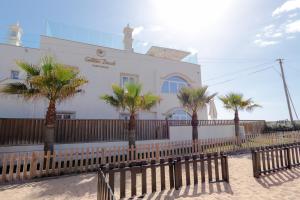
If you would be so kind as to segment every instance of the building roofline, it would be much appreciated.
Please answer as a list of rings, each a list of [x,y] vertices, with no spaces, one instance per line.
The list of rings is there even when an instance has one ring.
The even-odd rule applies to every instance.
[[[13,47],[27,49],[40,50],[40,48],[28,47],[22,46],[18,46],[6,43],[4,43],[0,42],[0,45]]]
[[[56,37],[43,35],[40,35],[40,37],[48,38],[52,39],[65,41],[67,42],[71,42],[88,46],[98,47],[103,48],[112,49],[110,50],[120,51],[126,53],[132,53],[138,55],[145,56],[151,58],[153,58],[161,60],[166,60],[171,62],[182,63],[188,64],[194,66],[200,67],[200,64],[196,64],[183,61],[179,60],[175,60],[163,58],[153,56],[145,54],[135,52],[131,52],[126,50],[118,49],[115,48],[102,46],[88,43],[81,42],[68,39],[64,39]]]

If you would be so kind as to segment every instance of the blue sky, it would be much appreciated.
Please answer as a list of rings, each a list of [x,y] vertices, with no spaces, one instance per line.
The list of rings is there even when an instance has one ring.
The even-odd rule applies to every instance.
[[[77,0],[51,0],[46,1],[32,0],[23,1],[11,0],[2,0],[0,4],[0,37],[3,38],[8,25],[19,21],[27,38],[34,38],[41,34],[45,33],[45,24],[46,20],[104,32],[120,34],[127,23],[136,28],[134,39],[144,41],[163,46],[183,48],[198,53],[200,63],[202,67],[202,81],[208,85],[211,92],[218,92],[220,96],[231,91],[244,93],[245,97],[251,97],[264,107],[251,113],[241,113],[241,119],[256,119],[277,120],[289,118],[281,79],[278,73],[279,67],[276,58],[285,58],[284,64],[288,85],[297,111],[300,112],[300,94],[299,90],[300,62],[300,0],[242,0],[209,0],[205,1],[197,0],[112,0],[108,1],[92,0],[81,1]],[[216,99],[219,118],[226,119],[231,119],[233,114],[223,109],[221,103]],[[27,39],[29,43],[35,40]]]

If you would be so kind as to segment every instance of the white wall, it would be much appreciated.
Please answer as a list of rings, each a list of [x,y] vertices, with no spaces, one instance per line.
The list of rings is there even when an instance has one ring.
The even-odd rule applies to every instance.
[[[123,146],[127,146],[129,142],[125,141],[121,141],[119,142],[99,142],[83,143],[63,144],[55,144],[54,147],[55,150],[74,149],[78,149],[85,148],[83,149],[90,148],[110,148]],[[20,145],[18,146],[0,146],[0,154],[3,153],[22,152],[41,151],[43,151],[44,146],[42,145]],[[136,141],[136,145],[143,144],[147,144],[160,143],[167,142],[170,140],[146,140],[142,141]]]
[[[198,129],[198,138],[200,139],[219,138],[230,137],[234,137],[235,135],[234,125],[226,125],[222,126],[199,126]],[[192,139],[192,127],[190,126],[171,126],[170,129],[170,139],[171,141],[190,140]],[[240,125],[240,131],[242,139],[245,136],[244,127]]]
[[[120,84],[120,73],[137,74],[139,80],[143,85],[143,91],[155,93],[163,98],[159,105],[152,109],[150,113],[142,113],[138,116],[142,119],[147,119],[155,117],[157,119],[164,119],[163,114],[172,109],[180,106],[176,95],[172,94],[161,94],[161,88],[164,78],[171,74],[180,74],[186,77],[191,85],[201,86],[201,77],[200,66],[198,65],[177,61],[159,58],[147,55],[132,53],[127,51],[103,47],[49,37],[41,36],[41,45],[40,49],[29,49],[8,45],[0,44],[0,79],[10,76],[10,70],[19,68],[15,65],[15,60],[22,60],[34,64],[38,64],[41,56],[46,55],[51,55],[55,57],[58,62],[68,65],[78,67],[82,75],[86,77],[90,82],[84,86],[85,92],[57,106],[57,111],[75,111],[77,119],[115,119],[119,118],[119,112],[98,98],[100,95],[112,93],[111,87],[112,83]],[[47,101],[26,102],[22,102],[15,97],[5,98],[0,94],[0,117],[28,118],[37,117],[44,117],[47,106]],[[105,59],[110,62],[114,61],[116,64],[107,68],[94,67],[90,62],[85,61],[86,56],[101,59]],[[199,113],[199,119],[207,119],[207,111],[205,109]],[[102,49],[105,53],[104,57],[100,57],[96,55],[96,49]],[[7,83],[3,81],[0,85]]]

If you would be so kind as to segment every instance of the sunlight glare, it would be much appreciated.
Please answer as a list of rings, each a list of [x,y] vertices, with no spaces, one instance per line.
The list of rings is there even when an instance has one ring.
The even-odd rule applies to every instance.
[[[232,0],[162,0],[158,1],[154,1],[155,3],[156,16],[161,23],[167,26],[180,28],[181,29],[186,29],[190,31],[196,31],[200,30],[204,28],[209,28],[215,26],[216,23],[224,17],[226,17],[226,13],[227,13],[231,4]]]

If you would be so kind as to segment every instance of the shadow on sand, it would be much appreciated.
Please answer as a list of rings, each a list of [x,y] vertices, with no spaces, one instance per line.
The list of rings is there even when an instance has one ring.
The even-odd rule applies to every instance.
[[[300,178],[300,168],[293,168],[293,169],[281,171],[276,172],[276,173],[264,175],[257,179],[256,180],[259,184],[266,188],[269,188],[274,186],[278,186],[288,182],[290,182],[296,179]]]
[[[218,182],[220,183],[203,184],[192,186],[182,187],[182,188],[178,190],[172,189],[174,190],[168,190],[150,194],[144,199],[150,200],[157,199],[155,200],[162,199],[170,199],[168,200],[179,198],[185,198],[190,197],[190,198],[194,197],[198,197],[202,195],[216,193],[224,193],[233,194],[233,192],[229,183],[223,182]]]
[[[22,182],[13,184],[1,185],[0,190],[1,191],[12,189],[25,189],[27,188],[31,190],[34,189],[37,191],[32,194],[28,195],[34,195],[34,199],[39,197],[42,198],[51,197],[55,199],[61,195],[66,195],[69,197],[77,197],[75,198],[86,196],[95,196],[96,199],[96,193],[97,177],[95,173],[88,173],[86,174],[82,174],[78,175],[78,174],[62,176],[44,178],[40,178],[33,181],[27,182]],[[26,200],[27,198],[31,198],[31,196],[26,196]]]

